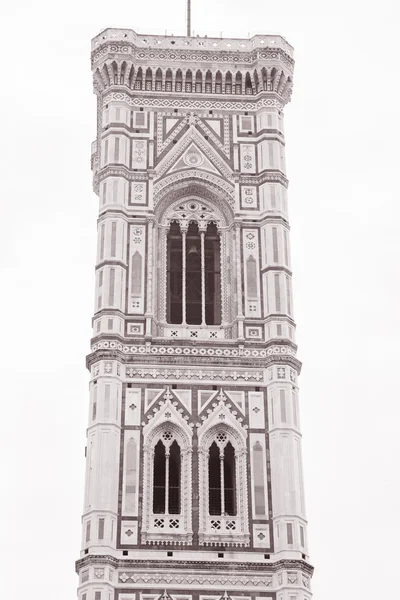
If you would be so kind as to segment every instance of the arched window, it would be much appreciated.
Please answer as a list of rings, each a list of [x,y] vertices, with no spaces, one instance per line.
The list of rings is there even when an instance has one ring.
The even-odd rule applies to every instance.
[[[207,93],[211,93],[212,91],[212,75],[210,70],[208,70],[206,74],[205,83],[205,92]]]
[[[160,68],[158,68],[156,72],[156,89],[157,91],[161,91],[162,89],[162,72]]]
[[[260,87],[260,83],[258,73],[255,69],[254,72],[254,76],[255,90],[257,94],[259,92],[261,88]]]
[[[167,389],[167,394],[171,396],[160,411],[144,426],[143,433],[144,439],[142,461],[142,478],[141,503],[142,511],[141,540],[143,544],[165,542],[176,544],[191,544],[193,536],[192,525],[192,448],[191,444],[193,433],[189,426],[172,403],[173,397]],[[171,417],[176,421],[171,423]]]
[[[209,494],[209,515],[234,516],[237,514],[236,501],[236,467],[235,452],[231,443],[227,442],[225,446],[220,445],[226,441],[226,435],[221,433],[217,436],[220,446],[215,441],[211,444],[209,452],[208,472]]]
[[[252,94],[253,92],[252,84],[251,79],[249,72],[246,73],[245,82],[245,93],[248,94]]]
[[[226,75],[225,82],[225,93],[227,94],[231,94],[232,92],[232,75],[229,71]]]
[[[176,74],[175,85],[175,91],[180,92],[182,91],[182,72],[179,68]]]
[[[163,439],[158,441],[154,449],[153,468],[153,514],[163,514],[176,515],[181,514],[181,454],[179,446],[175,439],[171,444],[172,434],[167,430],[163,435]]]
[[[182,229],[177,222],[172,222],[167,237],[167,322],[175,324],[200,325],[221,325],[221,277],[220,254],[220,241],[216,224],[210,223],[206,226],[202,222],[200,229],[197,222],[192,222],[186,227]]]
[[[134,85],[134,66],[132,65],[129,72],[128,80],[128,84],[131,89],[133,89]]]
[[[105,63],[102,70],[103,74],[103,78],[105,82],[106,87],[111,85],[110,77],[108,69],[106,64]]]
[[[185,91],[188,92],[192,92],[192,73],[189,69],[186,73],[185,87]]]
[[[172,73],[171,69],[168,69],[166,73],[166,78],[165,89],[167,92],[172,91]]]
[[[114,84],[118,84],[118,69],[117,65],[115,61],[113,61],[113,62],[111,65],[112,75],[112,79]]]
[[[197,93],[201,93],[202,91],[202,73],[199,69],[196,74],[195,89],[195,90]]]
[[[220,71],[218,71],[216,75],[215,92],[219,94],[223,93],[222,92],[222,75]]]
[[[271,89],[272,91],[276,91],[276,89],[278,81],[278,70],[277,72],[276,68],[273,68],[271,72],[270,80],[271,82]]]
[[[124,61],[122,64],[121,68],[120,77],[120,84],[123,85],[125,84],[125,76],[127,68],[127,63]]]
[[[152,71],[149,67],[146,71],[145,84],[145,90],[150,91],[152,90]]]
[[[239,71],[236,75],[235,84],[235,94],[242,94],[242,76],[240,72]]]
[[[268,88],[268,82],[267,71],[265,67],[263,67],[261,71],[263,83],[263,89],[265,92]]]
[[[136,75],[135,85],[135,89],[137,90],[141,90],[142,88],[142,86],[143,72],[141,67],[139,67],[139,68]]]

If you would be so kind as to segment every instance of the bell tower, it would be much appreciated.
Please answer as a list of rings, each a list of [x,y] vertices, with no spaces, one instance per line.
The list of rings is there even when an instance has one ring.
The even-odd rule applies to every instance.
[[[86,360],[91,377],[81,555],[76,564],[79,579],[78,600],[310,600],[311,567],[308,556],[302,468],[298,386],[301,364],[297,358],[293,314],[283,111],[292,94],[293,48],[280,36],[258,35],[246,40],[140,35],[131,30],[107,29],[92,40],[92,67],[97,106],[97,137],[91,148],[94,189],[99,198],[95,306],[91,352]]]

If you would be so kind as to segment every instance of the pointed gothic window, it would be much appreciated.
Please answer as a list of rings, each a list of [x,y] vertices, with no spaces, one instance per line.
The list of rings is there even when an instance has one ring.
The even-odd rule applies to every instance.
[[[240,72],[237,72],[235,82],[235,93],[238,94],[242,94],[242,76]]]
[[[180,487],[181,477],[181,455],[180,448],[175,439],[170,446],[165,446],[161,439],[154,448],[153,471],[153,514],[168,514],[172,515],[181,513],[180,499],[181,493]],[[171,435],[168,431],[163,435],[169,440]]]
[[[179,68],[176,74],[175,85],[175,91],[180,92],[182,91],[182,72]]]
[[[218,71],[216,75],[215,92],[219,94],[222,93],[222,75],[220,71]]]
[[[172,73],[171,69],[168,69],[166,73],[165,88],[165,90],[169,92],[172,91]]]
[[[146,72],[145,83],[145,89],[148,91],[152,90],[152,72],[150,68],[148,68]]]
[[[188,92],[192,92],[192,73],[189,69],[186,74],[185,87],[185,91]]]
[[[160,68],[158,68],[156,74],[156,89],[157,91],[161,91],[162,89],[162,72]]]
[[[202,91],[202,73],[199,69],[196,74],[195,89],[196,92],[201,93]]]
[[[206,74],[205,83],[205,92],[207,93],[211,93],[212,91],[212,76],[211,71],[208,70]]]
[[[142,88],[142,86],[143,72],[141,67],[139,67],[139,68],[136,75],[135,85],[135,89],[137,90],[141,90]]]
[[[231,94],[232,92],[232,75],[229,71],[226,75],[225,82],[225,93],[227,94]]]
[[[209,515],[226,515],[233,516],[237,514],[236,507],[236,467],[235,452],[233,447],[229,441],[222,450],[214,441],[210,448],[209,453],[208,474],[209,472]]]
[[[165,447],[161,440],[157,444],[154,451],[153,492],[153,512],[156,514],[165,514],[165,492],[166,458]]]
[[[167,239],[167,323],[194,325],[221,325],[221,278],[220,255],[220,241],[217,229],[214,224],[210,224],[205,231],[200,232],[198,223],[190,223],[187,230],[182,233],[178,223],[171,223]]]
[[[253,92],[251,80],[250,74],[247,71],[245,79],[245,93],[248,94],[252,94]]]

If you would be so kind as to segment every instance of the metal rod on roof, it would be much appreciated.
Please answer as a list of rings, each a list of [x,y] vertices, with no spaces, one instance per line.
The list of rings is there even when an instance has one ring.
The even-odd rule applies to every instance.
[[[187,0],[187,37],[191,37],[191,0]]]

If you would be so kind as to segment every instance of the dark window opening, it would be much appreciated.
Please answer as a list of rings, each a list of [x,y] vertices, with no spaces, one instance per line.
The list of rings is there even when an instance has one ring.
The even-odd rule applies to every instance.
[[[209,457],[209,511],[210,515],[221,515],[221,489],[220,460],[220,453],[217,445],[214,441],[210,448]]]
[[[181,465],[180,448],[175,440],[170,447],[169,464],[169,490],[168,498],[169,514],[180,514],[180,487]]]
[[[202,258],[202,249],[201,236],[197,223],[191,223],[187,230],[184,249],[182,236],[178,223],[172,223],[167,238],[167,322],[180,325],[183,321],[183,271],[184,265],[182,256],[185,251],[185,303],[186,325],[201,325],[203,320],[203,300],[205,325],[219,325],[221,321],[221,278],[220,255],[220,241],[217,228],[214,224],[209,224],[204,235],[204,297],[203,299]]]
[[[165,514],[165,494],[166,458],[165,448],[163,443],[160,440],[156,445],[154,454],[153,497],[153,514]]]
[[[161,439],[155,447],[154,452],[153,487],[153,514],[180,514],[181,510],[180,490],[181,484],[181,463],[180,448],[175,440],[171,445],[168,453]],[[167,473],[168,475],[168,488],[166,487]]]
[[[225,507],[225,514],[232,515],[236,515],[235,472],[235,455],[233,447],[229,442],[225,448],[224,453],[224,485]]]
[[[236,467],[235,452],[233,447],[229,441],[221,452],[217,445],[214,441],[210,448],[209,455],[208,471],[209,479],[209,513],[211,516],[216,515],[226,515],[233,516],[237,514],[236,503]]]
[[[172,223],[170,229],[167,240],[167,296],[168,312],[167,319],[169,323],[177,324],[182,323],[182,237],[178,223]]]
[[[186,322],[190,325],[200,325],[202,321],[202,314],[201,310],[202,296],[201,269],[201,256],[200,237],[197,224],[191,223],[189,226],[186,237]]]

